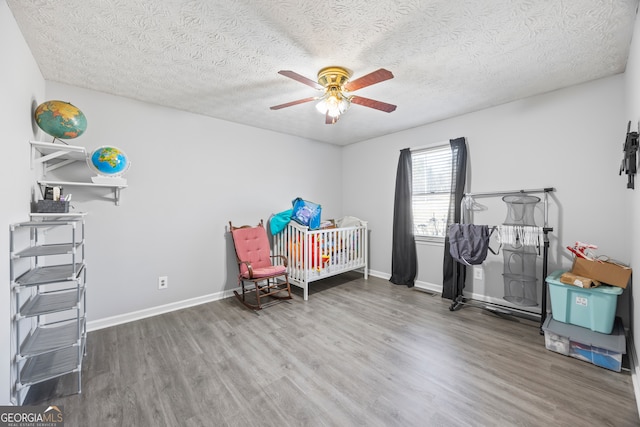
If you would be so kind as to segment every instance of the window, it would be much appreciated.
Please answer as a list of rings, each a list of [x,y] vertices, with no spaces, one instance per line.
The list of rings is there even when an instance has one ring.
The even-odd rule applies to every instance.
[[[450,201],[452,172],[451,159],[451,149],[449,144],[412,152],[412,205],[414,225],[414,233],[416,237],[444,239],[445,235]]]

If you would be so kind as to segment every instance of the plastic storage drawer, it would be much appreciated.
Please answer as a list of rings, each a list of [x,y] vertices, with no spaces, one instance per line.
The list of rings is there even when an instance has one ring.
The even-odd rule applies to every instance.
[[[546,319],[542,328],[545,335],[545,347],[549,350],[568,356],[585,361],[604,368],[618,372],[622,369],[623,354],[626,354],[626,340],[621,319],[616,317],[612,334],[603,334],[581,327],[555,321],[551,316]]]

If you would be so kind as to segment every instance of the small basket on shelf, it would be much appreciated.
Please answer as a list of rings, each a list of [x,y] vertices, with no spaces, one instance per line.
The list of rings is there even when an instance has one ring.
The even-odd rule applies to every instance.
[[[38,200],[35,204],[32,210],[36,213],[69,213],[69,201],[58,200],[60,201],[45,199],[47,200]]]

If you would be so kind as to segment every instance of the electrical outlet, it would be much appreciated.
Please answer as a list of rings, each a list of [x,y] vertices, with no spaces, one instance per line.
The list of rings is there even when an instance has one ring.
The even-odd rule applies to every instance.
[[[158,289],[162,290],[163,289],[167,289],[168,285],[168,276],[160,276],[158,279]]]
[[[474,267],[474,279],[479,280],[483,280],[483,272],[482,268],[478,267]]]

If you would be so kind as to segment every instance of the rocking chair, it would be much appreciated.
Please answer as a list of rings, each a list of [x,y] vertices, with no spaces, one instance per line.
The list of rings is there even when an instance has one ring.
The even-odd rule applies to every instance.
[[[244,305],[253,310],[259,310],[280,300],[292,299],[287,270],[287,259],[284,255],[272,256],[266,230],[262,220],[256,227],[248,226],[235,227],[229,222],[231,234],[235,249],[239,270],[238,283],[241,288],[241,294],[234,290],[234,294]],[[266,296],[275,299],[264,305],[262,301]],[[273,264],[273,259],[279,259],[280,264]],[[254,284],[245,286],[246,281]]]

